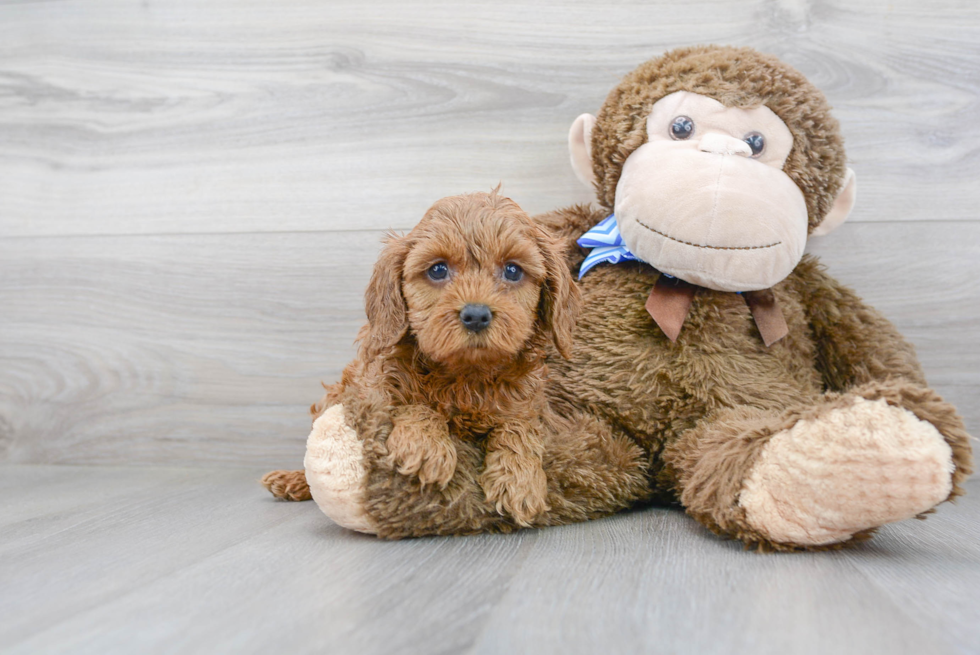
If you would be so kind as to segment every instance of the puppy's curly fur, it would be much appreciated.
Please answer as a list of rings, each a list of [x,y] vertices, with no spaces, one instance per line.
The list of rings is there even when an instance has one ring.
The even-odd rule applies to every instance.
[[[494,192],[449,197],[438,201],[408,235],[390,238],[376,265],[366,293],[367,326],[361,332],[358,358],[345,369],[341,383],[327,387],[324,397],[310,409],[315,419],[330,406],[342,402],[349,420],[359,430],[390,430],[385,441],[388,465],[404,475],[417,476],[422,485],[447,486],[457,468],[457,438],[481,444],[485,451],[484,468],[479,480],[488,500],[522,526],[547,509],[547,480],[542,466],[545,444],[542,432],[551,411],[545,397],[545,347],[550,337],[559,353],[568,354],[580,297],[557,243],[514,202]],[[303,471],[275,471],[263,477],[263,483],[277,497],[293,500],[309,499]],[[468,306],[489,309],[489,324],[465,325],[463,312]]]

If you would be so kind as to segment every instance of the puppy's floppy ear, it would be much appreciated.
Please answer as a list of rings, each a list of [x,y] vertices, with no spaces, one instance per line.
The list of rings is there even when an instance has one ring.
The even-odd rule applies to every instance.
[[[558,240],[547,233],[542,227],[535,225],[535,239],[543,256],[547,273],[539,305],[539,317],[543,327],[551,332],[556,348],[564,358],[570,357],[572,346],[572,334],[581,304],[581,294],[572,277]]]
[[[372,275],[365,294],[365,309],[369,323],[364,345],[368,351],[376,353],[397,343],[405,334],[408,328],[407,308],[401,289],[403,267],[409,250],[408,237],[389,234],[386,240],[386,245],[375,264]]]

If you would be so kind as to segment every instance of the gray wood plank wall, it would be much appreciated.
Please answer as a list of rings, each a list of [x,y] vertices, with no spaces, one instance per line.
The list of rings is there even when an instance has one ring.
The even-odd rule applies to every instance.
[[[973,433],[980,433],[980,8],[976,0],[660,2],[466,3],[425,1],[367,2],[252,0],[143,2],[54,0],[0,3],[0,460],[20,463],[145,464],[296,466],[308,427],[306,408],[349,358],[362,315],[361,294],[385,229],[410,227],[437,197],[497,185],[532,213],[590,199],[571,174],[565,147],[566,130],[577,114],[597,110],[608,90],[635,65],[674,46],[711,42],[753,46],[793,63],[825,91],[837,111],[859,181],[859,203],[850,223],[812,246],[836,275],[885,312],[916,343],[932,384],[958,405]]]

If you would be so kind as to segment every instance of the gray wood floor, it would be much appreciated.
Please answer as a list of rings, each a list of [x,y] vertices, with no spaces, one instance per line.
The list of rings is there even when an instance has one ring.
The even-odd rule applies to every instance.
[[[306,408],[347,362],[362,317],[361,296],[384,230],[410,227],[436,198],[497,185],[533,213],[591,199],[571,174],[564,138],[575,115],[597,110],[610,87],[635,65],[672,47],[707,42],[754,46],[794,64],[826,92],[840,120],[860,186],[857,210],[841,230],[810,245],[834,274],[886,313],[916,345],[931,383],[960,408],[972,433],[980,433],[980,14],[977,0],[725,0],[519,3],[424,0],[0,0],[0,652],[323,652],[980,653],[980,481],[971,482],[971,495],[927,520],[888,527],[873,543],[842,553],[760,557],[713,538],[677,511],[653,509],[582,525],[513,535],[384,543],[338,529],[310,504],[275,504],[254,481],[263,469],[299,466],[309,425]]]
[[[43,466],[0,467],[0,651],[7,653],[198,653],[211,652],[386,653],[693,653],[920,654],[976,653],[980,644],[980,480],[970,481],[970,495],[926,520],[887,526],[874,541],[851,550],[816,554],[760,555],[714,537],[677,510],[653,508],[585,524],[505,535],[384,542],[335,527],[312,503],[278,503],[265,495],[254,470]]]

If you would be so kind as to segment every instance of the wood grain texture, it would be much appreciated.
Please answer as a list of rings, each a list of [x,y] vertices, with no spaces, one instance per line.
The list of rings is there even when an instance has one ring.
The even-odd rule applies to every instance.
[[[338,528],[311,503],[275,503],[255,482],[258,470],[0,466],[0,649],[7,653],[297,652],[302,653],[566,653],[873,654],[974,653],[980,633],[980,483],[971,480],[969,495],[927,519],[886,526],[873,541],[849,551],[807,554],[760,555],[714,537],[678,510],[650,509],[583,524],[506,535],[383,542]]]
[[[836,107],[860,183],[861,199],[854,220],[975,220],[980,198],[980,6],[974,0],[873,2],[779,0],[664,2],[627,1],[599,8],[594,2],[537,3],[412,1],[404,2],[230,0],[127,3],[64,1],[0,3],[0,236],[189,233],[408,227],[436,197],[505,183],[506,191],[533,213],[589,198],[572,176],[565,148],[567,129],[577,114],[596,110],[621,75],[667,48],[705,42],[750,45],[777,55],[796,66],[822,88]]]
[[[320,394],[319,380],[334,382],[353,353],[352,341],[364,320],[361,299],[382,234],[369,232],[0,239],[0,357],[0,458],[15,462],[113,464],[135,463],[263,465],[294,468],[301,459],[309,424],[307,408]],[[813,246],[835,274],[880,309],[916,344],[931,382],[965,414],[969,429],[980,434],[980,289],[972,282],[980,277],[980,223],[949,222],[849,224]]]

